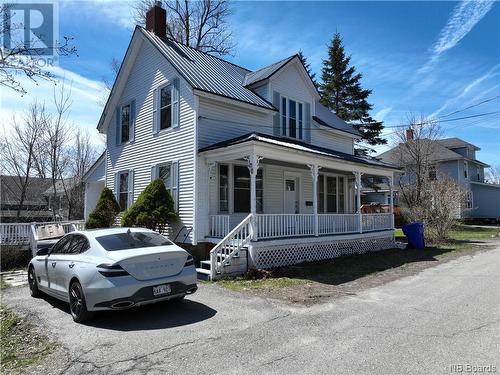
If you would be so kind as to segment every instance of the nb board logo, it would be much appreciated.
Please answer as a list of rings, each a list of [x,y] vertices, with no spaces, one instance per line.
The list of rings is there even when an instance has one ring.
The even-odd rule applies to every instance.
[[[57,42],[57,16],[56,7],[57,3],[49,2],[10,2],[0,4],[0,8],[2,12],[2,22],[4,26],[3,35],[2,48],[4,51],[13,52],[33,57],[44,58],[55,55]]]

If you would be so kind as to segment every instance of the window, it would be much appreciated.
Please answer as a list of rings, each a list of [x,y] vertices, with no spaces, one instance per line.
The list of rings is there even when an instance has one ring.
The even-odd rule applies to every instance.
[[[219,167],[219,212],[225,213],[229,212],[229,188],[228,165],[224,165],[220,164]]]
[[[234,165],[234,195],[233,199],[234,207],[234,212],[250,212],[250,174],[248,168],[245,166]],[[258,169],[256,179],[256,206],[257,212],[262,213],[263,209],[263,184],[262,169]]]
[[[160,130],[170,128],[172,125],[172,85],[168,85],[160,89]]]
[[[435,165],[430,165],[429,168],[428,174],[429,180],[436,180],[437,176],[436,167]]]
[[[281,131],[283,136],[287,136],[293,138],[303,139],[303,104],[287,98],[282,96],[281,107]]]
[[[121,211],[125,211],[128,208],[129,204],[129,172],[122,172],[124,173],[119,173],[118,178],[118,202],[120,206]]]
[[[89,242],[88,241],[84,236],[80,235],[71,235],[72,239],[71,243],[68,248],[67,250],[67,254],[79,254],[84,252],[90,248]]]
[[[130,104],[128,104],[121,107],[121,117],[120,123],[121,139],[121,143],[123,143],[129,141],[130,137],[129,128],[130,130],[130,122],[131,120],[130,115],[130,111],[131,107]]]
[[[161,179],[164,183],[166,188],[170,193],[174,201],[174,207],[178,210],[178,181],[177,170],[178,162],[169,163],[171,162],[167,163],[161,164],[157,166],[157,178]]]
[[[481,177],[480,168],[479,166],[476,166],[477,180],[479,182],[481,181]]]
[[[57,242],[53,247],[50,253],[51,254],[62,254],[67,253],[67,251],[71,242],[72,236],[70,235],[64,237]]]
[[[165,246],[172,245],[173,243],[158,233],[150,232],[134,232],[130,230],[126,232],[96,237],[97,242],[107,251],[115,251],[149,247]]]
[[[344,185],[346,180],[343,176],[332,176],[320,174],[318,177],[318,213],[345,213],[346,195],[346,190]]]
[[[468,179],[468,162],[466,161],[464,161],[464,178],[467,179]]]
[[[472,209],[473,207],[473,193],[470,191],[466,193],[466,208],[468,209]]]

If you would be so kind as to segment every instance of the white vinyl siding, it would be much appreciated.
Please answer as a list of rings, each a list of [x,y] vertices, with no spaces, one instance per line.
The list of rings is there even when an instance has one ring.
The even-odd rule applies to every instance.
[[[107,141],[108,154],[106,168],[107,186],[114,190],[114,173],[123,170],[134,169],[134,201],[151,181],[151,166],[173,160],[179,161],[178,211],[180,218],[178,226],[193,226],[194,185],[195,119],[195,102],[191,87],[182,79],[179,79],[179,91],[180,119],[179,126],[156,134],[152,134],[153,122],[153,93],[154,89],[170,82],[179,74],[156,49],[145,41],[139,52],[119,102],[124,103],[136,99],[136,117],[135,142],[116,146],[114,140],[114,126],[109,127]],[[177,234],[177,228],[171,232]]]
[[[311,144],[318,146],[323,147],[342,152],[349,154],[353,154],[354,139],[351,137],[332,132],[326,129],[319,126],[313,121],[312,123],[311,138]]]

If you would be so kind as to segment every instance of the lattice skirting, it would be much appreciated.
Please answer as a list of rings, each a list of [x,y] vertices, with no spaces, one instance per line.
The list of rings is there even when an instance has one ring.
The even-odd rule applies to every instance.
[[[376,251],[395,247],[394,236],[390,236],[372,237],[360,239],[338,240],[330,240],[322,242],[308,243],[297,243],[277,245],[266,247],[256,247],[251,250],[251,254],[253,265],[257,268],[271,268],[289,265],[338,257],[343,255],[360,254],[370,251]]]

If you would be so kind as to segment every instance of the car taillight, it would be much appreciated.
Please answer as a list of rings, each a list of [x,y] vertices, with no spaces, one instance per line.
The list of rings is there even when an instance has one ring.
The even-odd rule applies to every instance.
[[[189,266],[194,265],[194,258],[190,255],[188,255],[188,257],[184,266],[185,267]]]
[[[129,273],[123,269],[120,265],[116,264],[101,264],[97,266],[98,270],[99,273],[106,277],[112,277],[125,276],[129,275]]]

